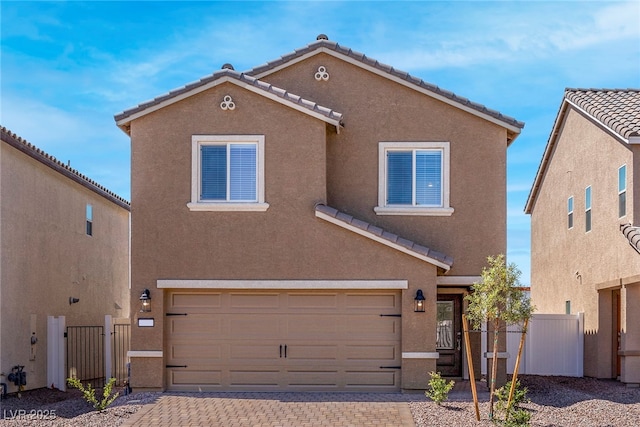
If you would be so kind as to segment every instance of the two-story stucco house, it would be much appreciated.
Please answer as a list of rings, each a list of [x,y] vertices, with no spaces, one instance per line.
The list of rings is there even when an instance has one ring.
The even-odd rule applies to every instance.
[[[242,73],[227,64],[211,75],[115,116],[116,124],[132,138],[132,305],[148,290],[151,311],[139,312],[133,322],[131,363],[133,389],[209,390],[374,390],[425,389],[432,369],[457,378],[466,375],[460,326],[464,295],[478,278],[487,256],[506,252],[506,151],[524,124],[320,36],[315,42],[275,60]],[[475,362],[480,373],[480,338],[476,336]]]
[[[115,318],[129,318],[129,202],[1,126],[0,159],[0,362],[1,382],[6,383],[8,393],[19,390],[8,378],[15,366],[23,366],[26,373],[26,389],[50,387],[48,360],[51,348],[48,338],[48,316],[64,317],[67,326],[104,325],[106,314]],[[79,373],[79,368],[68,363],[65,371],[65,356],[62,352],[62,381],[56,381],[56,387],[64,388],[64,378],[68,372]]]
[[[640,89],[566,89],[564,96],[525,208],[526,213],[531,214],[532,270],[531,298],[540,313],[584,313],[585,330],[584,349],[584,375],[601,378],[617,378],[626,383],[640,383],[640,235],[638,228],[640,209],[640,176],[636,170],[640,163]]]

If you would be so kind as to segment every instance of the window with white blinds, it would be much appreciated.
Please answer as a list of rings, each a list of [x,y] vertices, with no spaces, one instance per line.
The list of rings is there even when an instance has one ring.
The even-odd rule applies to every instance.
[[[239,136],[210,136],[194,136],[192,140],[192,200],[188,205],[191,210],[265,210],[269,207],[264,201],[264,136],[259,135]]]
[[[386,142],[380,143],[379,204],[375,209],[378,214],[387,215],[449,215],[454,211],[449,205],[449,144],[445,142],[417,142],[413,143]]]

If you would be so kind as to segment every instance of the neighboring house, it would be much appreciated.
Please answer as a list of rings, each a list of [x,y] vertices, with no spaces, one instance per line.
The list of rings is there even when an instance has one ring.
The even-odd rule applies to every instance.
[[[640,175],[636,170],[640,165],[640,89],[567,89],[565,93],[530,194],[525,209],[531,216],[532,262],[531,293],[533,302],[541,313],[585,313],[584,372],[586,376],[602,378],[618,378],[625,383],[640,383],[640,252],[638,227],[640,219]]]
[[[140,312],[133,323],[131,361],[132,386],[136,389],[207,390],[390,390],[427,388],[428,372],[438,370],[449,376],[466,377],[461,330],[462,299],[485,265],[487,256],[506,252],[506,150],[524,124],[319,36],[318,40],[279,59],[240,74],[227,64],[210,76],[114,116],[118,126],[132,137],[132,305],[149,289],[151,312]],[[476,371],[480,372],[480,336],[474,333]],[[425,312],[415,312],[421,303]]]
[[[117,318],[129,318],[129,203],[3,127],[0,130],[1,139],[0,164],[0,248],[1,252],[0,279],[0,370],[4,375],[0,381],[8,384],[8,392],[18,391],[16,386],[7,379],[14,366],[21,365],[27,374],[26,389],[39,388],[52,385],[47,381],[47,316],[65,316],[66,326],[103,325],[107,314]]]

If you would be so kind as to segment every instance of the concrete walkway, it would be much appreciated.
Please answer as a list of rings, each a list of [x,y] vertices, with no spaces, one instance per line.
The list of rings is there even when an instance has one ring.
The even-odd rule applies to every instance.
[[[423,393],[410,394],[394,393],[360,393],[282,392],[186,393],[169,392],[160,394],[156,402],[146,405],[121,426],[128,427],[210,426],[231,427],[317,427],[321,426],[344,427],[378,426],[395,427],[411,427],[415,425],[408,403],[412,401],[423,401],[427,399]],[[449,396],[449,400],[456,401],[471,400],[469,382],[459,382]],[[489,393],[481,393],[480,399],[484,400]]]

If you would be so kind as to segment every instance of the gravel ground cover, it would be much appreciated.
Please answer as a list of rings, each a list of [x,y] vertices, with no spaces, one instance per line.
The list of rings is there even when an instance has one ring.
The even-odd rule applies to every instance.
[[[640,388],[630,388],[617,382],[584,378],[521,376],[521,382],[527,389],[531,402],[524,405],[532,414],[531,425],[537,427],[567,426],[602,427],[640,427]],[[90,427],[119,426],[145,405],[155,402],[161,393],[138,393],[120,397],[104,412],[95,412],[76,389],[63,392],[55,390],[39,389],[22,393],[21,399],[14,394],[0,402],[0,426],[59,426]],[[438,426],[495,426],[488,418],[488,394],[483,392],[480,404],[481,421],[476,421],[471,394],[458,392],[451,395],[451,399],[439,407],[421,394],[403,395],[401,399],[408,402],[417,427]]]
[[[523,375],[519,377],[523,386],[528,388],[527,396],[532,402],[521,405],[532,413],[531,426],[540,427],[564,426],[597,427],[640,427],[640,388],[630,388],[616,381],[585,378],[530,376]],[[439,406],[430,401],[414,401],[409,403],[417,427],[439,426],[491,426],[496,425],[488,419],[489,407],[487,397],[479,402],[481,421],[476,421],[474,406],[469,393],[469,397],[460,402],[460,394]]]

